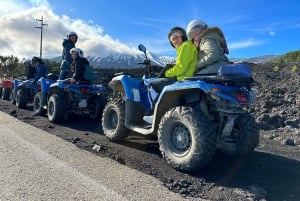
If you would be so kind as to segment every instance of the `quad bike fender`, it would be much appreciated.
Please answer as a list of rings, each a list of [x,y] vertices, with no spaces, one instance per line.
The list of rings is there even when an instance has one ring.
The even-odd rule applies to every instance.
[[[183,82],[176,82],[176,83],[164,87],[164,88],[160,94],[155,105],[154,112],[154,118],[153,125],[158,125],[162,116],[171,108],[181,105],[187,105],[195,103],[199,103],[200,104],[203,99],[204,98],[202,98],[208,89],[204,82],[200,82],[197,84],[194,82],[189,83]]]
[[[13,88],[17,89],[20,83],[22,83],[22,80],[16,79],[14,79],[13,82]]]
[[[124,75],[120,75],[115,77],[107,84],[115,91],[116,91],[120,92],[125,99],[129,99],[134,100],[138,102],[140,99],[135,89],[139,89],[140,88],[142,83],[141,80],[129,77],[130,76]]]
[[[43,77],[39,79],[38,84],[41,88],[41,90],[40,88],[41,92],[48,92],[51,84],[52,84],[56,81],[49,79],[47,79]]]
[[[64,91],[62,91],[64,90],[60,88],[57,83],[55,83],[50,86],[48,95],[47,99],[51,98],[49,97],[52,96],[54,94],[61,94],[62,95]]]

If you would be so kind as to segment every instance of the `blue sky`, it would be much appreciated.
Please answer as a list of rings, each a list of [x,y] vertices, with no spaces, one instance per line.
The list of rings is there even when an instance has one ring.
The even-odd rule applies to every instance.
[[[14,13],[23,13],[19,16],[31,16],[31,20],[25,22],[35,24],[34,16],[39,19],[42,14],[48,26],[45,30],[44,53],[51,57],[56,52],[60,55],[61,47],[61,41],[68,29],[79,33],[79,40],[77,46],[81,46],[89,54],[108,54],[111,46],[115,51],[128,51],[137,47],[138,43],[143,43],[150,51],[164,55],[174,55],[175,50],[170,45],[167,38],[168,31],[174,26],[186,27],[189,21],[193,19],[200,19],[204,21],[210,26],[218,26],[223,30],[229,46],[229,58],[245,58],[273,54],[279,55],[300,49],[300,9],[299,2],[294,0],[280,1],[272,0],[254,0],[248,1],[236,0],[218,1],[204,0],[180,1],[176,0],[170,1],[154,0],[150,1],[110,0],[95,1],[91,0],[78,1],[64,0],[30,0],[26,1],[16,0],[6,0],[4,4],[11,8],[16,7],[16,9],[6,10],[0,7],[0,26],[10,26],[9,30],[16,33],[4,36],[7,38],[17,36],[17,29],[22,30],[25,23],[19,22],[20,28],[6,22],[11,18],[15,21],[23,19],[15,17]],[[4,51],[15,51],[15,54],[26,55],[31,54],[38,49],[38,43],[31,52],[29,46],[24,54],[21,49],[13,48],[8,48]],[[37,30],[32,30],[36,38],[31,42],[36,43],[38,36]],[[5,40],[1,42],[1,32],[0,34],[0,45],[5,44]],[[27,37],[33,37],[28,33]]]

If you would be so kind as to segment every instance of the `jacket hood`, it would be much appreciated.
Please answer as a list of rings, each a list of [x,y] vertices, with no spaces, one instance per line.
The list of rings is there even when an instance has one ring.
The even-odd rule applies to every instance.
[[[211,27],[206,29],[201,32],[199,37],[199,41],[205,37],[210,37],[211,34],[212,36],[212,37],[217,38],[220,42],[221,47],[225,48],[224,49],[224,53],[227,54],[229,54],[229,52],[226,40],[224,35],[221,29],[217,27]],[[213,36],[214,34],[216,36]]]

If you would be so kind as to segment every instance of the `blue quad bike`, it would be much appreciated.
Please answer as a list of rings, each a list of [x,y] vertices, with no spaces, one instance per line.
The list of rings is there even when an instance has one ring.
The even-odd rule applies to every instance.
[[[100,118],[106,101],[104,94],[105,90],[105,86],[88,83],[81,82],[81,83],[72,84],[66,80],[56,80],[58,81],[52,84],[51,83],[48,95],[47,110],[48,118],[51,122],[56,123],[62,121],[67,114],[71,114],[88,115],[91,119],[95,119]]]
[[[46,78],[44,77],[40,78],[37,83],[37,91],[33,99],[33,110],[35,115],[42,115],[46,114],[47,110],[47,100],[48,94],[50,90],[50,85],[54,83],[58,80],[58,75],[57,75],[53,73],[49,73]]]
[[[164,159],[177,170],[188,172],[189,171],[195,171],[203,167],[209,163],[217,150],[233,156],[244,156],[250,154],[259,143],[259,128],[253,116],[252,116],[245,110],[255,100],[255,95],[252,89],[254,82],[251,76],[250,68],[246,65],[242,64],[231,64],[225,67],[219,74],[213,75],[196,75],[163,87],[162,92],[158,93],[153,89],[159,88],[152,83],[158,77],[152,77],[151,66],[151,62],[147,59],[146,48],[140,43],[139,48],[144,54],[146,59],[143,63],[146,67],[147,72],[141,79],[132,77],[128,75],[117,75],[108,83],[113,91],[113,97],[105,106],[102,117],[102,126],[104,133],[109,140],[114,141],[121,141],[126,138],[130,130],[143,135],[157,134],[159,148]],[[244,69],[249,73],[245,76]]]
[[[28,103],[31,103],[33,100],[33,98],[37,90],[37,86],[33,79],[25,80],[18,79],[14,79],[13,83],[13,87],[10,98],[12,103],[17,105],[16,106],[19,108],[26,108]]]
[[[26,80],[24,79],[13,79],[12,83],[12,87],[10,95],[10,100],[12,104],[15,104],[16,102],[16,95],[18,90],[18,86],[24,81]]]

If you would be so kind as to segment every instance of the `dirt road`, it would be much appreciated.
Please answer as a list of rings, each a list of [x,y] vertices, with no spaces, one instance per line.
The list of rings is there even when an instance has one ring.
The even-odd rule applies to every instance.
[[[102,133],[100,126],[100,121],[92,121],[87,118],[78,116],[67,119],[60,124],[54,124],[48,121],[47,116],[34,116],[31,106],[24,110],[17,108],[9,102],[0,100],[0,110],[20,120],[61,138],[72,144],[74,144],[80,148],[88,151],[100,157],[108,157],[125,166],[129,167],[138,171],[155,177],[161,181],[165,188],[189,200],[205,199],[208,200],[266,200],[277,201],[288,200],[295,201],[300,199],[300,146],[292,146],[282,145],[276,141],[265,138],[269,133],[262,131],[261,136],[260,145],[253,154],[246,158],[233,158],[217,153],[209,165],[195,173],[189,174],[177,171],[168,165],[162,158],[159,151],[157,142],[153,139],[148,139],[143,136],[139,136],[132,134],[123,142],[118,144],[109,142]]]

